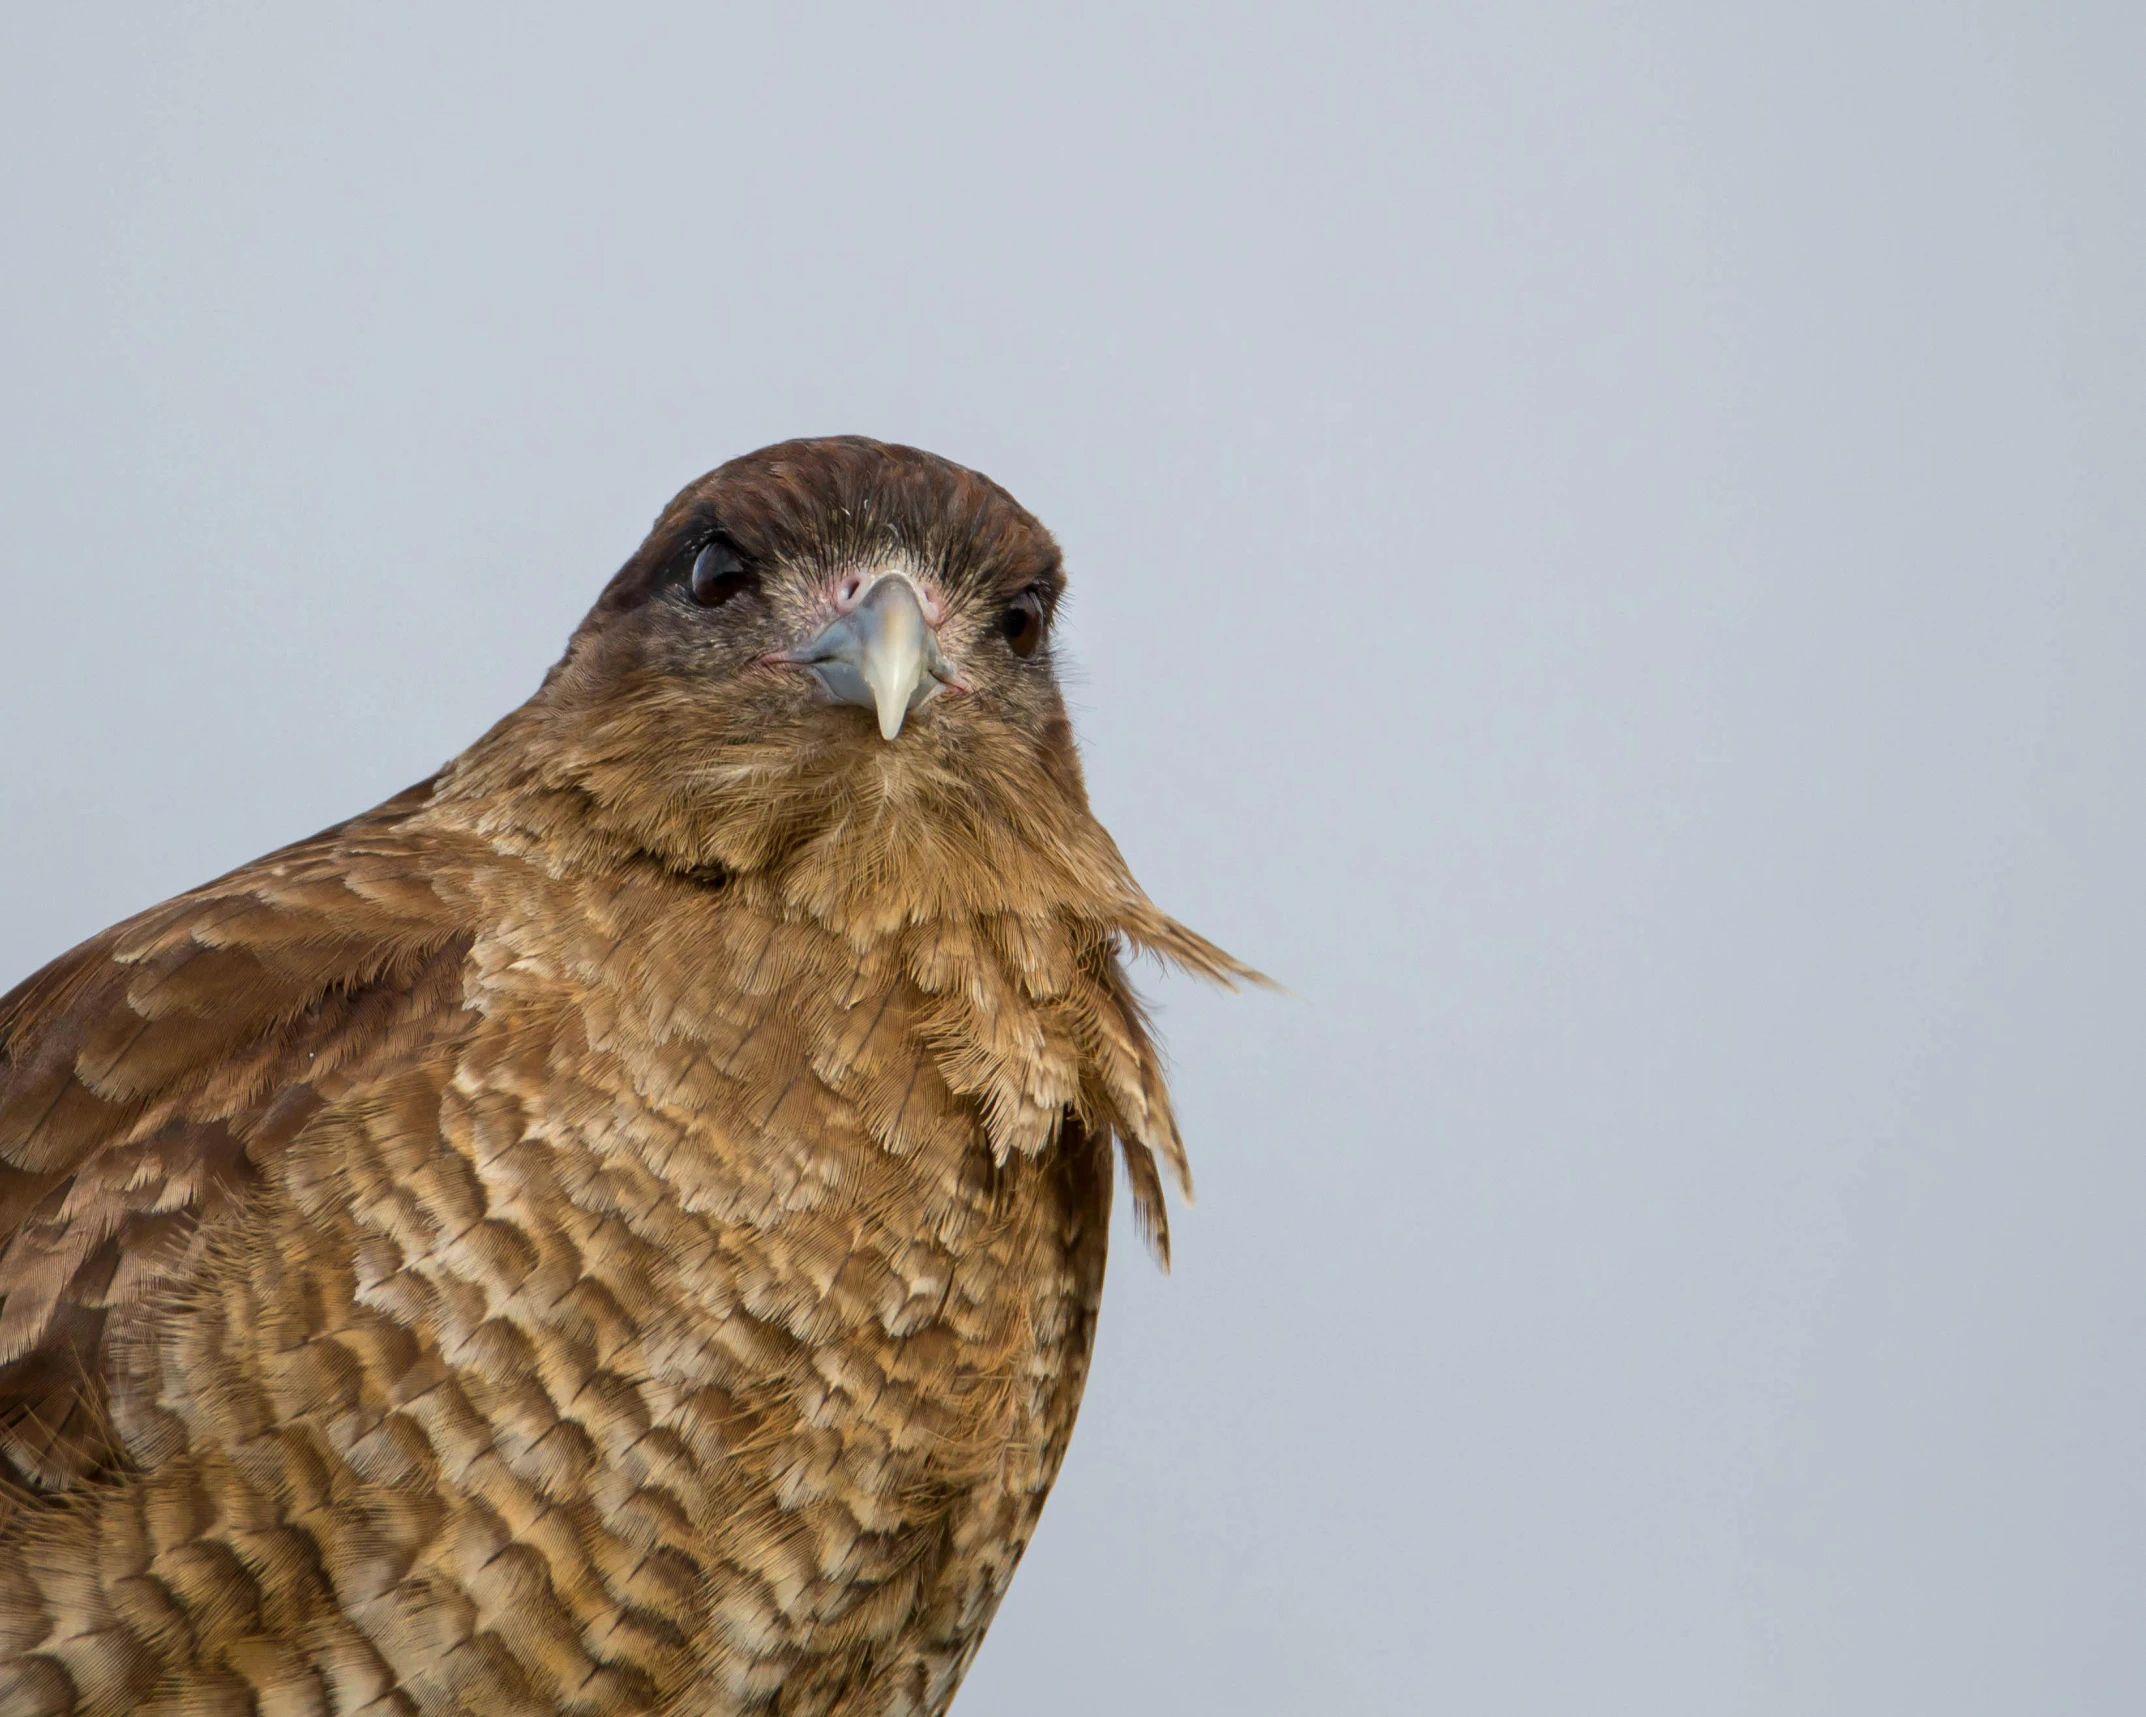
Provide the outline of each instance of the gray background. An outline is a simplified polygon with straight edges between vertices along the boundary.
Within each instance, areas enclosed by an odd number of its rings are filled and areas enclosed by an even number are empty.
[[[960,1706],[962,1712],[2024,1713],[2146,1710],[2146,1158],[2141,883],[2146,413],[2146,9],[2032,5],[1528,6],[928,9],[11,6],[0,73],[5,278],[0,290],[0,969],[8,982],[106,922],[415,780],[525,694],[665,497],[719,459],[789,434],[854,430],[926,444],[1007,481],[1069,549],[1077,709],[1098,805],[1159,901],[1290,984],[1292,997],[1219,998],[1157,980],[1202,1191],[1169,1281],[1122,1249],[1088,1408],[1062,1486]]]

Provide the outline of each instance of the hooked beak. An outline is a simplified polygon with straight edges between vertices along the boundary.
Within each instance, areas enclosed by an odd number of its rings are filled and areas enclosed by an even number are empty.
[[[907,713],[927,700],[942,682],[954,681],[909,580],[889,573],[880,577],[853,609],[840,616],[806,644],[772,659],[807,667],[837,701],[875,710],[882,737],[890,742],[899,735]]]

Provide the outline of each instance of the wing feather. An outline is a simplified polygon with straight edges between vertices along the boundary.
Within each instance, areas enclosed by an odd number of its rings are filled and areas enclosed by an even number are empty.
[[[440,845],[404,838],[400,827],[430,794],[428,782],[362,817],[278,852],[91,938],[0,999],[0,1484],[16,1491],[67,1489],[122,1458],[112,1425],[111,1338],[164,1286],[199,1262],[216,1227],[244,1206],[267,1163],[340,1085],[416,1055],[462,1018],[462,971],[471,935],[442,897]]]

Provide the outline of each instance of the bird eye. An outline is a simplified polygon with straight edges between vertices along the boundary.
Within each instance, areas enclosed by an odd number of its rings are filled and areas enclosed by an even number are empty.
[[[998,621],[998,629],[1016,656],[1025,659],[1032,656],[1042,641],[1046,627],[1042,601],[1034,591],[1024,591],[1003,611]]]
[[[703,607],[718,607],[751,586],[754,579],[736,549],[720,538],[710,540],[699,552],[691,568],[690,587],[694,600]]]

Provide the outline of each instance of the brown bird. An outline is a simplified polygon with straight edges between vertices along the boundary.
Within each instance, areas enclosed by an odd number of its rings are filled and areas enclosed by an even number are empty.
[[[1255,975],[1154,908],[1090,811],[1050,647],[1064,576],[1053,538],[992,481],[917,450],[841,438],[784,444],[727,464],[681,493],[604,592],[537,693],[428,782],[94,937],[0,1001],[0,1713],[912,1714],[944,1711],[979,1646],[1063,1458],[1089,1367],[1117,1146],[1137,1217],[1166,1251],[1162,1166],[1187,1185],[1162,1071],[1122,961],[1141,949],[1223,982]]]

